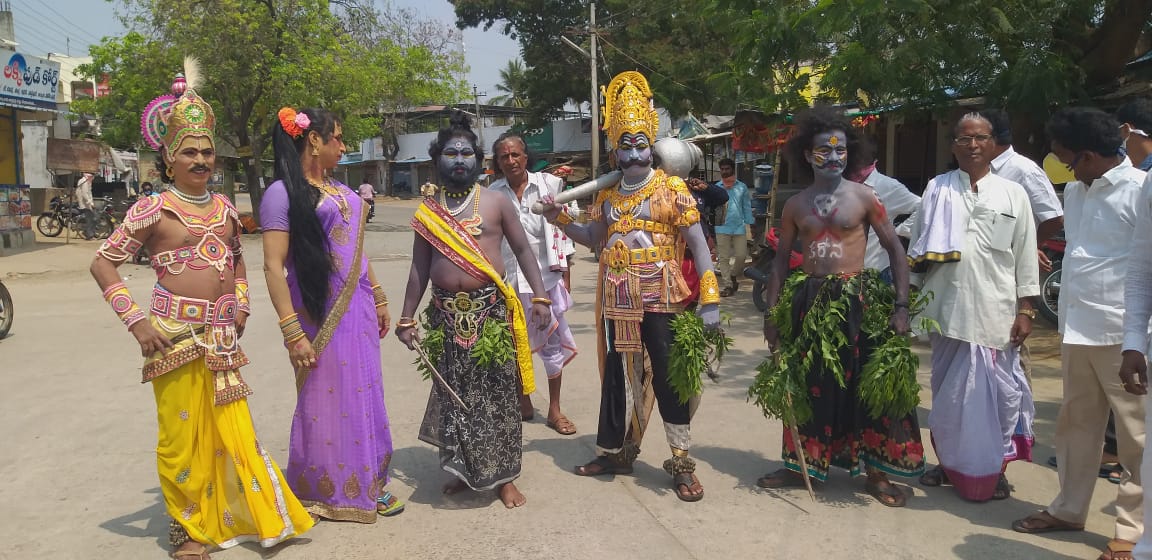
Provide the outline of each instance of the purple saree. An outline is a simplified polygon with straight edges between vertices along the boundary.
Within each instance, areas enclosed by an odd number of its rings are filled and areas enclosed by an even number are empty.
[[[368,260],[362,251],[365,202],[344,185],[338,184],[347,206],[344,213],[334,199],[324,195],[316,209],[327,236],[334,269],[330,282],[327,316],[318,323],[307,319],[291,258],[287,263],[287,280],[294,308],[299,314],[301,325],[318,353],[317,366],[297,372],[298,401],[293,418],[288,465],[285,473],[291,489],[310,512],[326,519],[373,523],[377,517],[376,501],[388,479],[388,468],[393,449],[383,394],[379,336],[373,295],[367,272]],[[288,231],[288,199],[284,185],[279,180],[268,188],[260,207],[263,229]]]

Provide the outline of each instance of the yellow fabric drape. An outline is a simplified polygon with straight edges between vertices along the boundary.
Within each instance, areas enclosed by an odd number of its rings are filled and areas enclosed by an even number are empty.
[[[158,424],[157,465],[167,513],[181,524],[195,542],[226,548],[244,542],[254,541],[268,547],[303,533],[315,524],[287,485],[280,469],[257,441],[245,398],[219,406],[214,404],[215,375],[201,358],[152,380],[157,407]]]
[[[474,240],[464,238],[458,230],[431,210],[424,203],[417,210],[414,218],[449,249],[453,251],[468,264],[481,272],[494,282],[506,301],[523,389],[523,394],[532,394],[535,390],[535,378],[533,370],[531,346],[528,337],[524,310],[515,291],[505,283],[483,253],[474,248]]]

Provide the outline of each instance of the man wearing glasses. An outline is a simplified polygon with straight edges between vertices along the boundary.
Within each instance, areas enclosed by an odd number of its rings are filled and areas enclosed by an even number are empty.
[[[1039,271],[1036,256],[1036,235],[1028,195],[1022,186],[992,173],[990,162],[994,149],[993,124],[979,113],[968,113],[956,124],[952,149],[960,168],[933,178],[925,189],[921,209],[914,222],[908,255],[913,267],[912,284],[935,294],[922,315],[938,322],[940,329],[931,334],[933,403],[929,423],[940,465],[920,478],[925,487],[952,484],[962,498],[979,502],[1010,497],[1011,488],[1003,473],[1009,460],[1030,459],[1034,410],[1030,388],[1018,364],[1018,347],[1030,333],[1034,311],[1031,299],[1039,294]]]
[[[1015,531],[1027,533],[1083,530],[1100,466],[1093,451],[1104,446],[1104,429],[1111,408],[1115,415],[1118,457],[1129,473],[1121,473],[1116,495],[1114,536],[1104,556],[1112,558],[1131,551],[1143,532],[1142,497],[1140,465],[1145,445],[1144,405],[1142,397],[1127,392],[1114,376],[1121,366],[1121,345],[1124,340],[1124,283],[1139,213],[1139,201],[1145,174],[1118,152],[1122,142],[1120,123],[1099,109],[1069,108],[1054,114],[1047,126],[1053,152],[1076,176],[1065,188],[1067,253],[1063,263],[1063,289],[1060,295],[1061,356],[1064,393],[1055,436],[1061,490],[1047,509],[1013,523]]]

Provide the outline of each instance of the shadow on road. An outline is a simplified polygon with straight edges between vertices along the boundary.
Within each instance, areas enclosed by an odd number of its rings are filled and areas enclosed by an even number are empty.
[[[154,487],[145,492],[154,495],[155,499],[153,503],[147,507],[136,512],[107,520],[98,526],[114,534],[132,538],[140,538],[155,537],[157,546],[168,551],[168,522],[164,500],[159,487]]]
[[[442,491],[445,484],[456,478],[440,468],[438,450],[425,446],[415,446],[394,450],[391,466],[391,475],[395,479],[414,489],[408,501],[415,504],[428,505],[434,509],[453,510],[480,509],[486,508],[499,501],[496,491],[475,492],[465,491],[447,497]]]
[[[987,534],[972,534],[964,537],[964,542],[954,547],[953,551],[956,558],[967,560],[984,560],[990,558],[1005,558],[1034,559],[1043,558],[1047,560],[1077,560],[1078,557],[1055,552],[1044,546],[1042,541],[1036,545]]]

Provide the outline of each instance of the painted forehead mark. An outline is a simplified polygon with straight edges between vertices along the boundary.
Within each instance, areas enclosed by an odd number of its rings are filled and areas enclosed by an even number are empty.
[[[828,143],[834,146],[838,145],[839,143],[839,138],[834,135],[829,139]]]

